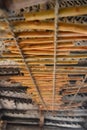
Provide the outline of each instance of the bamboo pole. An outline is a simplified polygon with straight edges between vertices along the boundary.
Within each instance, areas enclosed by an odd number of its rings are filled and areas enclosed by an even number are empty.
[[[22,21],[20,22],[14,22],[12,23],[14,27],[14,31],[16,32],[20,30],[29,30],[33,29],[42,30],[52,30],[50,31],[54,30],[54,24],[55,23],[51,22],[42,21],[44,22],[37,21],[39,22],[35,21],[32,21],[34,22],[30,21],[26,22]]]
[[[78,58],[82,57],[81,58],[83,57],[84,59],[86,56],[86,54],[82,54],[81,53],[81,57],[79,53],[79,56],[77,53],[77,56],[75,52],[74,54],[73,52],[76,51],[79,51],[77,52],[81,51],[83,53],[85,52],[86,53],[87,48],[86,50],[87,46],[86,48],[84,47],[73,48],[72,46],[72,48],[70,47],[65,48],[67,47],[60,47],[61,49],[59,51],[57,50],[58,51],[57,56],[57,58],[75,58],[73,57]],[[44,55],[44,56],[48,55],[53,57],[53,51],[46,51],[51,48],[47,48],[49,49],[41,49],[37,50],[33,49],[34,50],[28,49],[23,49],[24,55],[30,57],[30,55],[37,55],[35,56]],[[15,50],[11,51],[12,56],[13,55],[18,54],[20,53],[16,51],[18,50],[13,49]],[[3,56],[8,57],[10,60],[10,56],[9,56],[5,54],[3,54]],[[54,58],[47,58],[48,59],[46,60],[51,60]],[[71,54],[70,55],[70,50],[72,52]],[[46,58],[42,58],[42,59],[46,59]],[[33,60],[32,57],[31,60]],[[40,52],[41,50],[41,54]],[[73,54],[72,56],[72,54],[73,53]]]
[[[59,30],[62,31],[68,31],[80,33],[87,34],[87,25],[86,24],[82,25],[84,24],[77,24],[69,23],[65,23],[61,22],[60,24],[59,22]]]
[[[78,36],[74,36],[70,37],[59,37],[58,42],[69,42],[78,41],[87,40],[87,36],[82,36],[76,37]]]
[[[52,37],[48,38],[44,38],[46,39],[42,38],[32,38],[24,40],[19,41],[20,44],[25,43],[33,43],[31,44],[36,43],[53,43],[54,38]]]
[[[71,71],[73,70],[74,71],[87,71],[87,67],[83,68],[85,67],[71,67],[67,66],[69,67],[58,66],[57,69],[57,71],[62,71],[60,70],[68,71],[66,70]],[[40,67],[37,68],[35,67],[32,68],[31,66],[31,70],[34,72],[39,72],[37,71],[42,72],[52,72],[53,71],[53,67],[49,67],[51,68],[43,66],[42,68]],[[26,69],[24,68],[26,67],[21,68],[23,67],[19,68],[22,70],[20,71],[27,73]]]
[[[17,38],[21,39],[26,38],[49,38],[54,36],[54,32],[52,31],[47,31],[49,32],[45,31],[31,31],[27,32],[28,31],[24,32],[20,32],[16,33],[15,31],[15,33],[17,37]],[[64,38],[67,37],[84,37],[85,36],[86,38],[87,35],[85,34],[78,33],[68,32],[59,31],[58,36],[59,38],[64,37]],[[0,38],[5,39],[9,39],[9,41],[12,37],[13,39],[13,37],[10,32],[2,31],[0,31]]]
[[[29,48],[25,47],[27,48],[22,48],[23,53],[26,55],[34,54],[37,55],[53,55],[53,48],[40,48],[38,49],[39,48],[33,49],[34,48]],[[60,55],[61,55],[65,54],[60,52],[65,52],[66,55],[65,56],[69,54],[70,51],[86,51],[87,50],[87,46],[75,46],[67,47],[69,46],[63,47],[64,46],[60,47],[57,47],[57,53],[58,51],[57,56],[58,54],[60,59]],[[9,52],[10,50],[12,54],[19,54],[19,53],[15,47],[13,51],[12,48],[9,48]],[[49,51],[47,50],[49,49]],[[4,53],[3,55],[5,55]],[[74,55],[75,57],[75,54]],[[62,57],[63,57],[63,56],[62,55]]]
[[[83,79],[80,77],[66,77],[68,78],[64,77],[65,78],[59,77],[59,76],[58,74],[56,79],[60,80],[61,81],[65,81],[74,80],[78,80],[79,81]],[[42,82],[47,81],[49,81],[47,82],[52,81],[52,74],[49,78],[48,76],[44,75],[46,76],[43,75],[41,76],[43,77],[37,77],[36,75],[35,79],[40,81],[44,81]],[[13,76],[9,78],[12,79],[16,80],[16,79],[20,80],[24,80],[26,83],[26,80],[32,80],[27,76]],[[3,76],[0,76],[0,78],[3,78]],[[47,76],[46,77],[46,78],[44,77]]]
[[[82,70],[61,70],[57,71],[60,75],[61,73],[64,74],[86,74],[87,72],[86,70],[80,71]],[[31,72],[34,74],[38,74],[42,73],[43,74],[48,73],[49,75],[53,72],[52,71],[48,72],[50,71],[38,71],[40,72],[36,71],[37,72],[33,71]],[[27,74],[29,73],[25,73],[25,72],[24,70],[24,74]],[[22,70],[22,72],[23,72],[23,71]]]
[[[45,12],[45,10],[38,12],[34,12],[30,13],[32,12],[28,13],[24,13],[24,16],[26,20],[27,21],[40,20],[53,19],[55,16],[53,8],[52,10],[46,10]],[[58,15],[59,18],[62,17],[74,16],[83,15],[87,14],[87,6],[77,6],[79,7],[74,7],[60,8],[59,11],[59,15],[58,13],[59,17]]]
[[[41,52],[42,53],[33,52],[35,53],[25,54],[24,53],[25,58],[33,58],[31,57],[36,58],[43,58],[41,59],[52,58],[53,56],[53,54],[48,54],[48,52],[45,54]],[[83,58],[87,58],[87,55],[85,54],[75,55],[77,54],[71,55],[65,55],[59,54],[61,55],[57,54],[57,58],[74,58],[74,59],[78,58],[76,59]],[[4,53],[3,56],[3,57],[10,58],[14,57],[18,58],[19,57],[20,59],[20,55],[18,54],[12,53],[8,54]],[[34,55],[31,54],[36,54]],[[67,60],[68,60],[69,59],[67,59]],[[61,60],[61,62],[62,62],[62,61]]]
[[[76,6],[73,7],[61,8],[59,12],[60,16],[58,17],[62,17],[75,16],[83,15],[87,14],[87,5],[83,5],[85,6],[78,6],[74,7]]]
[[[53,37],[47,38],[45,36],[45,40],[44,38],[32,38],[19,40],[20,47],[25,45],[26,47],[28,44],[29,48],[36,45],[42,46],[46,46],[47,44],[50,45],[48,44],[52,45],[48,47],[53,47],[53,42],[54,38]],[[58,41],[56,42],[58,42],[58,46],[63,43],[68,44],[72,43],[74,41],[78,41],[87,40],[87,36],[82,36],[84,37],[78,36],[80,37],[75,36],[73,37],[59,37]],[[5,44],[10,43],[8,42],[12,43],[11,46],[11,47],[14,46],[15,48],[15,41],[11,40],[5,40]]]
[[[16,31],[17,31],[21,29],[21,30],[36,29],[40,30],[38,29],[43,30],[54,30],[54,22],[38,22],[34,21],[36,22],[19,22],[21,23],[18,22],[13,24],[15,32]],[[59,29],[58,27],[59,31],[69,31],[79,33],[87,34],[87,25],[85,24],[86,25],[81,24],[67,23],[61,22],[57,23],[59,24]]]
[[[13,27],[13,29],[16,33],[17,32],[21,30],[23,31],[26,30],[31,30],[29,29],[33,30],[31,29],[44,30],[49,30],[54,31],[54,22],[42,21],[41,23],[40,21],[36,22],[37,21],[29,22],[30,21],[26,22],[23,21],[19,22],[14,22],[12,23]],[[59,25],[59,29],[58,27],[59,31],[67,31],[79,33],[86,34],[87,36],[87,25],[85,24],[86,25],[81,24],[77,24],[69,23],[60,22],[58,23]],[[6,30],[7,28],[6,29],[6,24],[4,22],[0,22],[0,29],[2,30]]]
[[[53,66],[53,61],[34,61],[30,62],[29,60],[28,64],[31,65],[39,65],[39,64],[43,65],[48,64],[46,65],[52,64]],[[73,60],[75,61],[71,60],[63,61],[60,60],[58,61],[57,62],[58,65],[65,64],[78,64],[78,60]],[[24,65],[24,63],[16,61],[17,64],[21,66],[22,65]],[[86,57],[87,57],[87,56],[86,55]]]
[[[34,37],[39,38],[42,37],[40,38],[44,37],[48,37],[46,38],[53,37],[53,31],[47,31],[49,32],[43,31],[31,31],[29,32],[22,32],[16,33],[17,37],[22,38],[29,38],[27,37],[32,38],[36,38]]]

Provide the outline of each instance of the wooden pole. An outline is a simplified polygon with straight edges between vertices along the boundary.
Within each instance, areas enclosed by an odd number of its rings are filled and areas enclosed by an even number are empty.
[[[30,30],[49,30],[54,31],[54,22],[52,22],[42,21],[43,22],[39,21],[35,22],[37,21],[32,21],[28,22],[30,21],[26,22],[22,21],[20,22],[12,22],[14,32],[19,32],[20,30],[23,31],[27,30],[25,31]],[[58,23],[59,25],[59,31],[66,31],[67,32],[68,31],[78,33],[86,34],[87,36],[87,24],[82,25],[84,24],[80,24],[68,23],[60,22]],[[5,22],[0,22],[0,30],[6,30],[7,29],[8,30],[9,29],[6,24]]]
[[[29,12],[31,13],[25,13],[24,16],[27,22],[28,21],[38,20],[53,19],[55,16],[53,8],[52,10],[48,10],[44,11],[46,10],[38,12],[31,12],[33,13]],[[57,17],[63,17],[74,16],[83,15],[87,14],[87,6],[77,6],[79,7],[74,7],[60,8],[59,11],[59,16]]]
[[[41,30],[53,30],[54,32],[54,22],[42,22],[38,21],[40,22],[16,22],[13,24],[14,28],[15,31],[22,30],[34,29]],[[87,24],[82,25],[84,24],[80,24],[68,23],[61,22],[57,23],[59,24],[59,29],[58,27],[59,31],[69,31],[78,33],[87,34]]]
[[[49,38],[54,36],[54,32],[52,31],[45,31],[41,30],[43,31],[32,31],[26,32],[28,31],[24,32],[15,32],[15,33],[17,37],[18,38],[22,39],[23,38]],[[69,32],[65,31],[67,32],[59,31],[58,37],[77,37],[75,36],[80,37],[87,36],[86,34],[77,33],[71,32]],[[6,39],[10,39],[13,38],[13,37],[10,32],[7,31],[7,33],[4,29],[4,31],[0,31],[0,38]]]

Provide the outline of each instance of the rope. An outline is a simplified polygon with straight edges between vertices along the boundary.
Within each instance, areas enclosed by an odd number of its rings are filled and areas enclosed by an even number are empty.
[[[20,48],[19,43],[18,45],[18,41],[16,37],[10,24],[7,18],[5,18],[5,22],[7,23],[9,27],[15,42],[17,47],[19,51],[23,61],[28,72],[30,77],[31,77],[31,79],[37,91],[39,97],[44,107],[47,109],[47,107],[40,92],[40,91],[35,79],[32,74],[31,69],[27,63],[25,59],[24,55],[21,49]]]
[[[72,105],[72,104],[75,100],[77,96],[77,95],[82,87],[84,86],[84,83],[87,77],[87,73],[85,76],[85,77],[79,87],[73,98],[67,107],[67,108]]]
[[[59,7],[58,0],[55,0],[55,23],[54,21],[55,26],[54,39],[54,62],[53,75],[53,91],[52,104],[52,110],[54,110],[55,102],[55,98],[56,84],[56,69],[57,55],[57,48],[58,34],[58,13]]]

